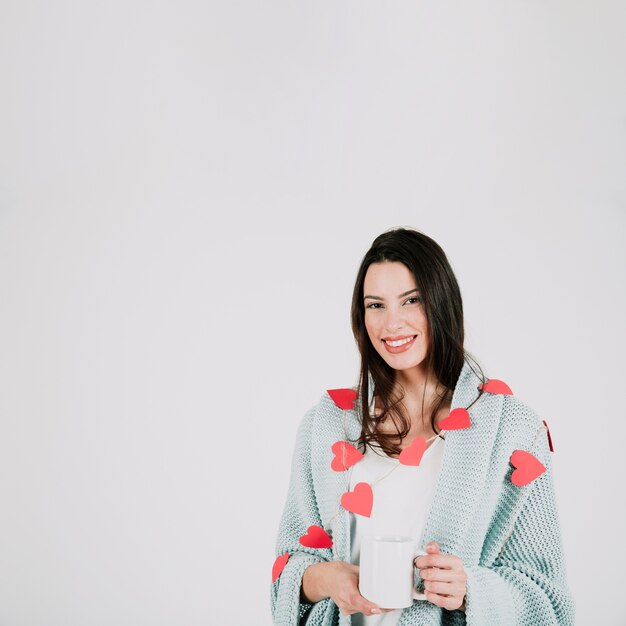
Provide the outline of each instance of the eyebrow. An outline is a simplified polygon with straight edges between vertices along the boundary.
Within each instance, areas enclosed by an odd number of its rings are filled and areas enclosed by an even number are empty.
[[[419,292],[417,288],[413,288],[415,289],[410,290],[399,295],[398,298],[401,298],[410,294],[414,292]],[[363,300],[370,298],[370,299],[379,300],[383,300],[383,298],[376,296],[369,295],[365,295]]]

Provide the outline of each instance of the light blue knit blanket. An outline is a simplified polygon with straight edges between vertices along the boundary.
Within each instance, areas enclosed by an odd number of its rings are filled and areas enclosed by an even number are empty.
[[[440,475],[420,543],[422,549],[429,540],[438,541],[442,552],[457,555],[462,559],[467,575],[466,612],[445,610],[427,601],[416,601],[402,613],[398,626],[468,625],[473,626],[566,626],[574,624],[575,607],[568,586],[551,470],[552,461],[545,426],[536,413],[513,395],[485,393],[470,409],[471,427],[447,432]],[[331,469],[332,444],[339,440],[356,440],[360,433],[360,403],[357,398],[354,409],[341,410],[325,392],[318,403],[305,414],[298,431],[287,498],[278,533],[276,555],[290,554],[287,562],[271,589],[271,607],[275,626],[296,626],[301,623],[310,626],[350,626],[351,617],[341,614],[331,598],[311,605],[300,603],[301,578],[306,567],[317,562],[333,560],[350,561],[350,513],[339,506],[341,495],[349,489],[350,471],[336,472]],[[515,449],[526,450],[538,458],[548,470],[528,484],[520,487],[511,482],[511,455]],[[480,380],[466,361],[453,394],[451,409],[469,406],[477,397]],[[332,538],[332,548],[306,548],[298,540],[313,525],[322,526]]]

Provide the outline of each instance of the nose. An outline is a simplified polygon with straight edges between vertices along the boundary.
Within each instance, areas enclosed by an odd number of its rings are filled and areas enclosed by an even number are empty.
[[[387,332],[393,332],[397,331],[403,327],[405,323],[404,316],[402,310],[395,307],[388,307],[385,320],[385,325]]]

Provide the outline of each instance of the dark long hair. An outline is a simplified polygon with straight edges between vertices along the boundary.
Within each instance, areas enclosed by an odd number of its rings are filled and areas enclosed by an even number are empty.
[[[433,431],[438,433],[435,423],[438,412],[445,403],[450,401],[465,360],[463,312],[461,293],[454,273],[443,250],[435,241],[419,231],[405,228],[396,228],[383,233],[376,238],[362,260],[355,282],[351,308],[351,325],[361,358],[359,390],[363,418],[359,444],[363,447],[372,442],[389,455],[398,454],[401,450],[400,444],[410,431],[410,421],[401,408],[402,396],[393,396],[396,373],[377,352],[369,339],[364,320],[365,312],[363,287],[366,273],[371,264],[392,261],[401,262],[412,272],[422,298],[429,329],[429,348],[427,356],[427,371],[433,373],[438,384],[443,386],[444,390],[437,398],[431,410],[430,418]],[[369,407],[369,377],[370,373],[373,379],[375,393],[381,398],[383,409],[379,416],[371,415]],[[392,419],[398,434],[386,434],[377,431],[377,426],[388,417]]]

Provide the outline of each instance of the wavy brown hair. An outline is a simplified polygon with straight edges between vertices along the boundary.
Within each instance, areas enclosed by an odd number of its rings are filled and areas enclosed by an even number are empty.
[[[383,233],[376,238],[362,260],[356,277],[351,306],[351,325],[361,358],[359,389],[362,412],[362,430],[358,441],[363,448],[372,442],[389,455],[400,454],[402,440],[409,434],[410,422],[401,405],[403,396],[393,395],[397,372],[386,363],[371,343],[365,325],[365,311],[363,285],[368,268],[372,263],[401,262],[410,270],[415,279],[428,322],[430,345],[427,356],[427,369],[436,377],[437,387],[444,386],[430,412],[431,425],[434,432],[440,432],[435,425],[436,415],[444,404],[450,402],[466,356],[470,356],[464,349],[464,331],[462,298],[455,275],[442,248],[432,239],[417,230],[405,228],[396,228]],[[380,397],[383,410],[379,416],[369,414],[369,374],[373,380],[375,394]],[[395,425],[398,434],[386,434],[378,431],[378,426],[389,417]]]

